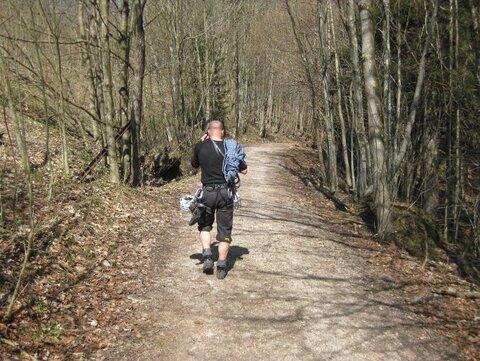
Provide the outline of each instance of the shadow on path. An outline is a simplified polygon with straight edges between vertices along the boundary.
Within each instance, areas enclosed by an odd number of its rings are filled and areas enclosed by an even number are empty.
[[[243,256],[250,253],[248,248],[235,245],[231,245],[228,256],[228,271],[233,269],[237,260],[243,260]],[[201,253],[192,253],[189,258],[198,261],[195,265],[203,264],[203,258]],[[212,257],[214,261],[218,261],[218,242],[214,242],[212,245]]]

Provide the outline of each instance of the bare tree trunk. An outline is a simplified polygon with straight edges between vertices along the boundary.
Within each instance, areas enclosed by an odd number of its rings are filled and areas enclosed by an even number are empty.
[[[394,132],[394,137],[392,146],[393,152],[392,157],[393,159],[394,154],[397,154],[398,144],[398,137],[400,134],[399,130],[399,126],[401,123],[401,109],[402,101],[401,103],[402,93],[402,59],[401,55],[402,39],[402,34],[400,20],[400,3],[401,2],[397,1],[397,28],[396,32],[397,48],[397,63],[396,96],[396,126]],[[390,163],[390,167],[389,171],[391,177],[395,177],[393,170],[394,163],[392,158]],[[396,184],[396,180],[394,183]]]
[[[454,204],[454,228],[455,230],[454,239],[456,243],[458,236],[458,227],[460,207],[461,185],[461,153],[460,144],[461,122],[459,99],[454,99],[455,109],[455,167]],[[459,42],[458,9],[458,0],[454,0],[454,25],[455,37],[454,60],[455,69],[458,74],[459,68],[458,58],[459,50]],[[460,88],[458,77],[455,78],[455,90]]]
[[[177,100],[178,96],[178,91],[176,82],[175,77],[175,72],[176,72],[174,64],[174,59],[173,61],[174,55],[173,47],[171,44],[169,48],[172,60],[171,59],[170,74],[171,94],[172,114],[177,142],[179,145],[181,142],[181,137],[180,133],[181,133],[177,108],[178,106]]]
[[[19,293],[23,278],[33,246],[35,222],[34,217],[33,190],[31,176],[31,168],[26,145],[25,134],[25,130],[23,116],[18,117],[15,107],[13,95],[5,61],[3,54],[0,51],[0,72],[3,76],[4,89],[11,112],[12,117],[15,128],[16,141],[22,160],[23,168],[25,173],[29,204],[29,218],[30,228],[26,243],[24,247],[24,258],[10,302],[8,307],[6,316],[7,320],[11,320],[14,305],[17,299]]]
[[[65,98],[64,94],[62,60],[59,42],[59,36],[55,35],[55,46],[57,55],[58,77],[59,84],[60,102],[61,127],[62,143],[62,156],[64,171],[67,176],[70,176],[70,172],[68,151],[68,147],[66,131],[66,120],[64,98]]]
[[[95,45],[90,48],[90,52],[92,60],[92,68],[94,83],[91,85],[95,87],[95,100],[96,112],[98,119],[102,120],[102,123],[98,125],[98,138],[101,142],[101,146],[105,147],[107,143],[106,138],[105,113],[104,81],[103,70],[103,55],[101,42],[102,42],[101,34],[102,28],[102,18],[98,6],[98,1],[95,1],[94,5],[90,7],[89,20],[89,39],[91,43]]]
[[[416,86],[413,99],[411,105],[407,124],[405,130],[404,137],[399,150],[395,157],[394,168],[393,175],[397,172],[406,154],[407,150],[411,143],[411,133],[416,119],[416,115],[420,102],[420,98],[425,76],[426,61],[432,35],[433,34],[438,10],[438,0],[435,0],[434,7],[428,28],[428,32],[425,41],[420,62]]]
[[[122,62],[122,70],[120,73],[120,87],[119,91],[120,95],[119,118],[119,123],[122,128],[130,122],[129,111],[129,90],[128,80],[129,66],[130,46],[129,15],[130,9],[128,0],[122,0],[120,7],[121,21],[119,43],[120,55]],[[123,182],[125,183],[129,182],[131,175],[131,131],[126,131],[122,137],[122,143],[121,160],[123,172]]]
[[[304,129],[304,109],[300,95],[299,94],[297,101],[297,118],[296,116],[297,122],[296,131],[299,131],[300,135],[303,135]]]
[[[178,17],[179,16],[178,1],[169,2],[171,6],[168,23],[170,36],[169,52],[170,50],[170,75],[172,106],[172,114],[174,122],[174,129],[177,142],[180,145],[186,133],[184,125],[180,123],[181,114],[179,74],[178,74],[180,66],[178,63],[179,59],[179,52]]]
[[[42,101],[44,117],[46,132],[46,139],[45,143],[46,150],[44,158],[48,165],[49,171],[51,171],[50,166],[50,130],[48,113],[48,108],[46,88],[45,75],[43,65],[40,54],[40,48],[38,40],[38,37],[35,33],[34,37],[35,49],[35,53],[39,68],[39,73],[41,85],[42,95]],[[30,12],[32,24],[36,25],[34,13],[32,8],[30,8]]]
[[[349,188],[352,187],[352,182],[350,168],[350,164],[348,156],[348,151],[346,131],[344,115],[342,108],[342,102],[343,100],[341,83],[340,78],[340,73],[339,58],[337,50],[336,37],[336,33],[334,24],[333,19],[333,13],[331,5],[331,2],[329,2],[330,22],[330,27],[332,35],[333,43],[333,48],[335,63],[335,75],[337,91],[337,103],[340,123],[341,131],[341,136],[342,150],[343,160],[345,168],[346,182]]]
[[[327,24],[327,9],[322,6],[322,0],[317,0],[317,13],[320,57],[320,63],[322,79],[321,79],[324,98],[325,112],[324,120],[325,120],[327,140],[328,178],[328,184],[331,191],[335,192],[338,188],[337,165],[336,157],[337,158],[334,132],[333,117],[331,109],[330,98],[329,73],[329,48],[327,44],[328,29]]]
[[[51,159],[50,152],[50,127],[46,88],[46,84],[44,71],[43,64],[40,54],[40,46],[38,40],[38,35],[34,35],[35,48],[35,52],[39,68],[39,72],[41,84],[42,94],[42,101],[44,117],[46,131],[45,144],[45,155],[44,160],[47,165],[49,176],[49,183],[48,202],[51,198],[52,189],[53,185],[53,172]],[[35,18],[34,13],[32,8],[30,8],[30,12],[32,24],[35,24]]]
[[[240,81],[240,70],[239,47],[239,38],[238,29],[235,32],[235,54],[234,58],[235,70],[235,77],[234,81],[235,85],[235,105],[234,103],[235,111],[235,135],[237,139],[240,134],[240,130],[241,126],[240,121]]]
[[[257,59],[254,59],[253,69],[252,74],[252,81],[251,83],[253,87],[253,91],[251,91],[250,113],[252,118],[251,125],[253,126],[257,126],[258,122],[258,102],[259,104],[258,95],[258,91],[259,83],[258,85],[257,64]]]
[[[269,83],[268,92],[266,114],[261,125],[261,131],[260,135],[263,139],[267,136],[267,132],[266,128],[267,122],[271,122],[271,121],[273,114],[273,70],[274,69],[270,68],[269,77]]]
[[[392,101],[391,78],[391,54],[390,33],[391,17],[390,0],[383,0],[385,14],[383,34],[384,52],[384,67],[383,90],[383,107],[385,118],[384,134],[385,144],[386,144],[388,168],[390,171],[393,152],[392,141]]]
[[[426,136],[427,141],[424,157],[425,170],[424,172],[425,180],[423,196],[423,209],[430,214],[434,214],[438,205],[438,135],[436,129],[431,129]]]
[[[203,70],[202,64],[200,47],[199,43],[198,38],[195,38],[195,45],[196,59],[197,63],[195,67],[197,71],[197,76],[201,95],[200,99],[199,110],[203,109],[204,118],[200,126],[204,131],[206,124],[206,88],[205,79],[203,75],[202,68]]]
[[[57,24],[52,25],[48,19],[43,6],[40,0],[38,2],[41,11],[45,19],[50,32],[55,41],[55,45],[57,66],[56,70],[57,74],[59,90],[59,103],[60,109],[59,111],[61,120],[60,124],[61,136],[62,162],[64,170],[65,175],[70,176],[70,172],[68,154],[68,146],[66,132],[66,120],[64,100],[65,99],[63,85],[62,59],[61,55],[60,46],[60,36],[58,26]]]
[[[480,14],[479,16],[480,0],[470,0],[470,2],[472,17],[473,27],[475,36],[473,38],[476,63],[476,69],[475,73],[477,80],[477,95],[480,100]]]
[[[249,83],[249,74],[248,67],[247,69],[244,64],[244,67],[243,65],[245,77],[244,86],[241,98],[242,98],[242,107],[240,107],[240,130],[241,134],[245,134],[249,116],[249,110],[248,106],[249,100],[249,90],[250,92]]]
[[[182,121],[182,127],[187,127],[187,117],[185,100],[184,81],[184,50],[182,17],[184,1],[178,1],[176,5],[175,27],[176,29],[175,35],[176,37],[176,43],[175,41],[177,47],[175,52],[176,56],[176,80],[178,88],[179,103],[180,107],[179,109],[180,113],[179,115]]]
[[[204,1],[203,14],[204,36],[205,37],[204,54],[204,64],[205,78],[204,82],[205,86],[205,119],[207,123],[211,120],[211,94],[210,90],[211,86],[210,66],[209,49],[209,42],[210,40],[207,19],[206,3]]]
[[[358,54],[359,52],[356,26],[355,19],[355,9],[354,0],[349,0],[349,21],[348,21],[350,37],[353,68],[353,90],[356,108],[355,106],[354,122],[359,144],[359,163],[357,177],[357,195],[363,195],[366,191],[368,186],[367,173],[370,167],[369,157],[368,142],[365,129],[365,121],[363,103],[363,94],[361,86],[361,81],[360,64]]]
[[[140,148],[140,129],[143,119],[143,93],[145,66],[145,47],[144,14],[145,5],[147,0],[136,0],[133,5],[133,14],[132,18],[133,26],[131,27],[133,31],[133,40],[131,65],[133,70],[132,89],[132,97],[133,101],[131,122],[132,150],[132,186],[138,186],[141,182],[141,174],[139,154]]]
[[[325,165],[323,160],[322,147],[323,145],[319,130],[319,122],[317,104],[316,105],[317,96],[310,66],[304,46],[299,36],[295,19],[291,10],[288,0],[285,0],[286,8],[291,22],[292,28],[305,71],[309,88],[312,111],[313,140],[317,147],[319,158],[319,167],[322,178],[325,179],[326,175]]]
[[[351,133],[350,131],[350,165],[352,180],[353,190],[357,189],[356,177],[355,168],[355,152],[356,150],[358,155],[359,151],[359,147],[355,147],[355,133],[356,135],[355,126],[355,109],[353,89],[353,84],[354,80],[353,79],[349,88],[349,103],[350,113],[346,111],[348,123],[350,124]],[[348,115],[351,114],[351,116]],[[358,192],[357,195],[358,197]]]
[[[110,178],[113,183],[119,183],[120,179],[119,174],[119,166],[114,130],[114,106],[112,80],[111,60],[110,49],[110,34],[108,26],[110,7],[109,0],[101,0],[101,12],[102,22],[101,26],[102,32],[103,72],[104,85],[105,113],[106,133],[108,148],[108,160],[110,172]]]
[[[20,119],[17,113],[14,102],[14,97],[10,81],[8,75],[10,72],[7,68],[3,54],[0,51],[0,71],[3,76],[3,85],[6,97],[11,111],[11,115],[15,128],[15,133],[17,145],[22,161],[23,167],[27,175],[31,173],[31,169],[25,139],[25,132],[23,119]]]
[[[454,84],[455,54],[455,18],[456,14],[454,6],[454,0],[449,0],[449,22],[448,26],[449,32],[449,60],[448,69],[449,95],[447,113],[448,111],[448,124],[447,143],[448,141],[447,158],[446,187],[447,187],[445,203],[444,224],[444,234],[445,240],[449,241],[451,233],[450,230],[454,228],[456,216],[456,205],[457,201],[456,192],[456,181],[455,163],[453,158],[454,148],[453,139],[455,118],[454,111],[456,107],[454,95]]]
[[[381,103],[378,94],[378,84],[375,73],[375,51],[374,32],[370,12],[371,3],[370,0],[359,0],[362,35],[362,56],[364,67],[365,89],[367,97],[369,120],[369,140],[372,158],[374,190],[374,204],[377,224],[376,225],[378,236],[383,239],[389,234],[391,227],[391,211],[390,196],[387,181],[387,174],[384,143],[383,136],[383,123],[381,113]]]
[[[87,38],[87,34],[85,26],[84,5],[84,0],[78,0],[78,18],[80,38],[83,42],[86,50],[82,53],[83,61],[87,66],[87,75],[89,80],[90,94],[90,105],[91,113],[99,115],[97,112],[98,108],[98,100],[97,87],[95,77],[94,61],[91,53],[90,44]],[[91,128],[92,126],[92,133],[95,140],[97,140],[99,136],[99,131],[97,121],[94,119],[92,119]]]

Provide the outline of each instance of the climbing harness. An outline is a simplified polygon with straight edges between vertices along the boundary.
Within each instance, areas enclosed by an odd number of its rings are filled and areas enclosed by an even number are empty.
[[[199,188],[193,195],[186,195],[180,199],[180,209],[183,211],[189,211],[193,214],[189,222],[189,227],[197,223],[205,212],[211,212],[211,208],[207,206],[201,202],[203,195],[203,189]]]
[[[190,211],[190,207],[192,203],[194,200],[194,196],[192,195],[188,195],[183,197],[180,199],[180,209],[185,212]]]
[[[203,190],[201,189],[197,189],[197,190],[194,194],[185,196],[180,199],[180,209],[183,211],[189,211],[193,212],[193,210],[199,202],[203,195]]]
[[[237,189],[235,188],[234,187],[233,194],[233,201],[234,207],[235,209],[239,209],[241,206],[241,198],[239,193]]]
[[[211,212],[211,209],[201,202],[203,195],[203,189],[210,191],[219,190],[227,188],[228,190],[228,196],[233,202],[234,209],[237,209],[241,207],[241,199],[238,190],[240,186],[240,180],[238,176],[238,164],[245,156],[242,146],[238,144],[235,140],[224,140],[225,153],[221,150],[215,142],[211,140],[217,153],[223,157],[223,162],[222,169],[227,183],[219,184],[207,184],[202,188],[198,189],[195,193],[180,198],[180,209],[185,212],[189,211],[192,213],[192,217],[189,222],[190,226],[198,222],[204,212]]]

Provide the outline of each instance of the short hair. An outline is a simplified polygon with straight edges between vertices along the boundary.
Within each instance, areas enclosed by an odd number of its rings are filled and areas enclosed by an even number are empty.
[[[208,129],[219,129],[224,130],[224,122],[221,120],[213,120],[209,122]]]

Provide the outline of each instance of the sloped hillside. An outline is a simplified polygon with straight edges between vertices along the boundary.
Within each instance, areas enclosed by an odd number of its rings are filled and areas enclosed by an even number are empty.
[[[136,189],[112,185],[101,179],[103,165],[96,170],[97,180],[87,183],[80,183],[62,173],[59,152],[52,151],[52,174],[44,161],[45,145],[45,127],[32,121],[26,124],[27,147],[33,168],[34,219],[35,223],[33,249],[22,283],[19,296],[13,307],[13,316],[10,322],[5,319],[6,311],[24,259],[25,244],[29,233],[29,211],[25,180],[18,155],[15,151],[15,134],[12,125],[1,120],[0,130],[3,134],[0,155],[2,222],[0,241],[0,285],[1,314],[0,333],[0,354],[25,359],[35,356],[40,359],[80,359],[102,346],[102,340],[108,341],[108,331],[128,330],[129,319],[135,317],[130,311],[135,300],[129,296],[142,285],[139,275],[144,271],[152,239],[161,238],[167,248],[170,240],[162,237],[166,224],[178,214],[177,198],[185,189],[184,182],[173,182],[161,188],[148,187]],[[69,136],[73,174],[78,173],[92,156],[83,150],[81,141]],[[51,144],[58,142],[58,134],[52,128],[50,140]]]

